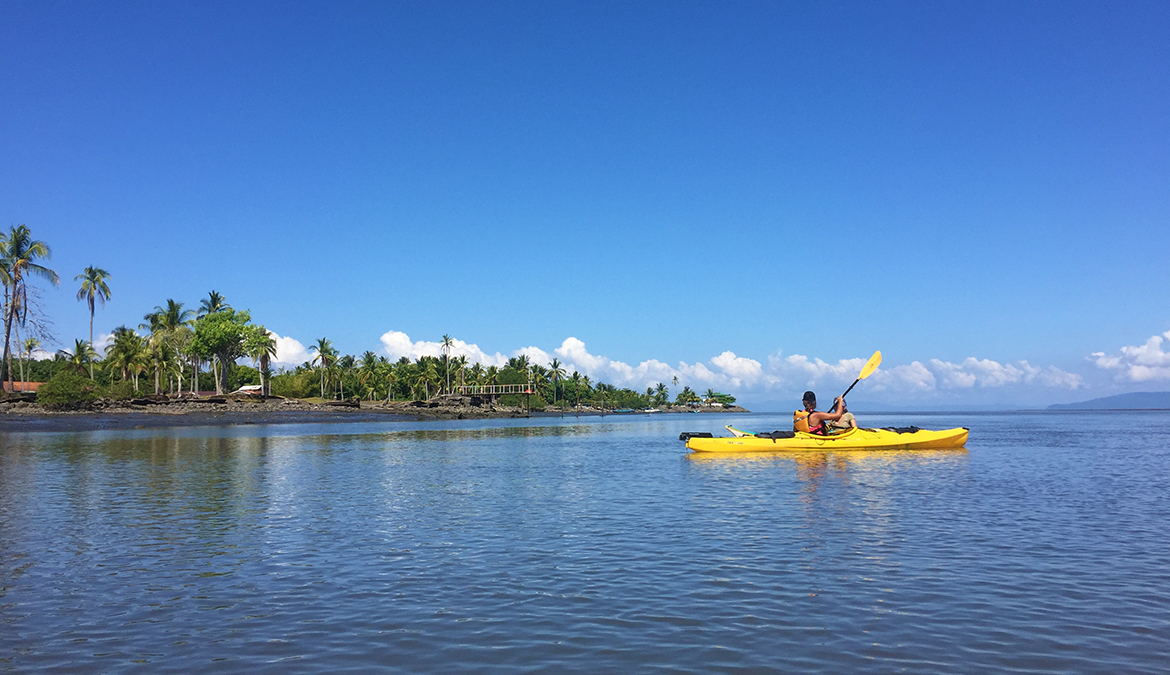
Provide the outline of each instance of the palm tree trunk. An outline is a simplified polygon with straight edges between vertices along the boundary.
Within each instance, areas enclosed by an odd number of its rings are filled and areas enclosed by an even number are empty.
[[[90,347],[96,350],[93,343],[93,329],[94,313],[93,298],[91,295],[90,300],[91,318],[89,327]],[[90,375],[90,379],[94,380],[93,365],[92,359],[89,365]]]
[[[25,390],[24,364],[21,351],[19,351],[21,343],[19,332],[19,326],[14,326],[15,331],[16,343],[18,347],[17,361],[19,366],[22,386],[21,390],[22,394]]]
[[[5,334],[3,354],[3,360],[0,365],[0,389],[4,389],[11,390],[9,383],[11,372],[11,355],[9,347],[10,333],[13,316],[13,306],[16,300],[12,300],[7,303],[5,314]]]

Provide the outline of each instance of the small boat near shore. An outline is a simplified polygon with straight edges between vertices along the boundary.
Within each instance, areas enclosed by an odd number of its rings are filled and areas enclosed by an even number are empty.
[[[969,431],[966,427],[936,431],[921,429],[914,427],[898,428],[875,429],[855,428],[841,433],[825,436],[801,432],[779,431],[768,433],[753,433],[735,429],[732,437],[717,437],[705,432],[685,432],[679,435],[691,452],[734,453],[765,451],[893,450],[962,448],[967,441]]]

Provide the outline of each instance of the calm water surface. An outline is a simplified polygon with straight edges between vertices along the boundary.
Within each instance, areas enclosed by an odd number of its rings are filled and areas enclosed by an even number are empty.
[[[676,438],[681,430],[719,431],[724,423],[767,431],[791,424],[781,416],[666,415],[654,417],[212,428],[0,435],[0,670],[15,672],[481,672],[1168,673],[1170,664],[1170,413],[1154,413],[864,416],[863,425],[970,426],[968,449],[893,453],[779,454],[732,457],[688,456]]]

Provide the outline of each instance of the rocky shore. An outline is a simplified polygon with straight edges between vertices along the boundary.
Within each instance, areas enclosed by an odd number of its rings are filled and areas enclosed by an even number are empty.
[[[562,410],[550,408],[540,411],[498,405],[488,401],[458,396],[444,396],[425,401],[361,401],[355,400],[315,402],[289,398],[236,395],[199,397],[188,395],[176,397],[161,395],[128,400],[100,399],[72,409],[50,409],[35,402],[33,398],[17,394],[0,400],[0,432],[45,431],[76,431],[110,429],[271,424],[517,418],[543,416],[580,415],[637,415],[654,414],[643,411],[618,413],[586,406]],[[749,412],[738,406],[662,406],[655,409],[660,413],[712,413]]]

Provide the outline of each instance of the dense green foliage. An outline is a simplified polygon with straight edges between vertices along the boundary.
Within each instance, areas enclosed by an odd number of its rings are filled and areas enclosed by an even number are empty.
[[[46,382],[39,387],[37,394],[37,403],[52,407],[72,407],[95,400],[99,395],[97,383],[91,380],[84,374],[79,373],[70,368],[62,368]]]

